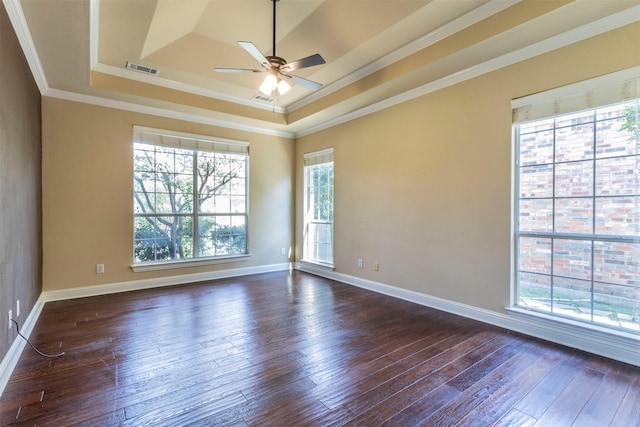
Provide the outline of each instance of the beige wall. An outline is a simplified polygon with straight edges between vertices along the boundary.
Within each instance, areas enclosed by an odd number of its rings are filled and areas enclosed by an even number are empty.
[[[511,99],[640,64],[637,41],[640,37],[640,25],[633,25],[541,56],[321,132],[292,141],[285,139],[190,123],[49,98],[43,100],[43,240],[44,290],[54,290],[230,268],[275,264],[287,261],[279,252],[291,243],[293,199],[296,207],[296,259],[301,260],[302,212],[302,185],[298,185],[294,197],[292,171],[295,160],[295,182],[302,183],[302,154],[330,146],[335,147],[335,255],[336,271],[499,312],[509,305],[510,291],[511,211]],[[133,273],[129,268],[132,258],[132,207],[131,134],[133,124],[249,141],[251,145],[250,196],[250,261],[147,273]],[[104,262],[106,271],[102,276],[95,273],[95,264]],[[364,270],[357,269],[357,258],[364,259]],[[373,271],[373,262],[380,262],[380,272]]]
[[[12,309],[14,318],[22,326],[40,294],[42,286],[41,253],[41,178],[40,166],[41,138],[40,95],[5,10],[4,4],[0,4],[0,315],[0,362],[4,357],[17,335],[14,329],[7,332],[8,311]],[[16,314],[16,300],[20,300],[21,315]]]
[[[250,133],[185,122],[45,97],[42,103],[43,137],[43,285],[44,291],[123,282],[163,276],[171,276],[217,270],[284,263],[289,260],[281,254],[281,248],[292,245],[292,202],[294,151],[293,140]],[[132,163],[132,133],[134,124],[151,127],[246,141],[250,143],[250,193],[249,245],[252,256],[249,261],[219,264],[203,267],[174,269],[144,273],[135,273],[130,269],[133,259],[132,226],[133,186]],[[105,265],[105,274],[96,274],[96,266],[99,262]]]
[[[557,87],[640,64],[640,25],[635,24],[488,74],[336,127],[298,139],[296,147],[296,179],[301,183],[303,153],[334,146],[335,174],[335,266],[337,272],[359,277],[502,313],[510,301],[511,247],[511,155],[511,99]],[[296,195],[296,258],[301,260],[302,234],[302,186],[298,185]],[[364,269],[357,269],[357,258],[364,259]],[[373,271],[373,262],[380,262],[380,272]]]

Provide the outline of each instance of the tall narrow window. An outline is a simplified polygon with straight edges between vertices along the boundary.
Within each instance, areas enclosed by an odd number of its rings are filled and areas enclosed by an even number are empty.
[[[522,121],[515,125],[516,155],[516,306],[556,316],[640,334],[640,174],[639,99],[632,100]],[[594,94],[587,92],[584,98],[593,104]],[[563,104],[562,100],[553,102],[556,109]],[[628,93],[630,89],[623,84],[619,88]]]
[[[202,258],[225,257],[247,253],[247,219],[248,143],[213,139],[207,137],[136,127],[134,131],[133,157],[134,197],[134,263],[165,262]]]
[[[304,155],[304,239],[303,260],[333,267],[333,172],[334,168],[333,157],[333,148],[311,153]]]

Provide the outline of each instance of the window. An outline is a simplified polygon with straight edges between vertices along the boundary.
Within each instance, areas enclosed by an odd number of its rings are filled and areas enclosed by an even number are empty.
[[[303,260],[333,267],[333,148],[304,155],[304,235]]]
[[[134,131],[133,157],[134,181],[134,263],[167,262],[203,258],[224,257],[247,254],[247,221],[248,143],[220,140],[146,128],[136,127]]]
[[[515,249],[516,253],[515,302],[516,307],[624,331],[640,333],[640,172],[639,107],[638,98],[622,102],[526,120],[522,120],[522,110],[514,110],[515,124],[516,159]],[[552,101],[555,109],[574,102],[561,99]],[[585,91],[585,99],[592,103],[597,94]],[[629,84],[617,85],[628,95]]]

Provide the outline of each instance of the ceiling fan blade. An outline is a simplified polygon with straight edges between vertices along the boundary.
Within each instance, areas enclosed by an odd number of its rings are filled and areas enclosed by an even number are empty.
[[[323,85],[319,83],[306,79],[297,76],[280,73],[283,76],[293,81],[293,83],[298,84],[314,91],[320,89]]]
[[[295,70],[314,66],[324,64],[325,62],[321,55],[316,53],[316,54],[294,61],[286,64],[279,68],[281,71],[285,71],[287,72]]]
[[[250,72],[257,73],[264,72],[264,70],[250,69],[229,68],[214,68],[214,71],[222,73],[241,73]]]
[[[252,42],[242,41],[238,41],[239,44],[263,66],[270,69],[271,65],[264,55],[260,51]]]

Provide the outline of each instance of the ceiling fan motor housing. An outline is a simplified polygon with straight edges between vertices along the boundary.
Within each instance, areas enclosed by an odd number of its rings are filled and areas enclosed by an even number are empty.
[[[265,57],[274,69],[278,70],[287,63],[285,59],[277,56],[267,56]]]

